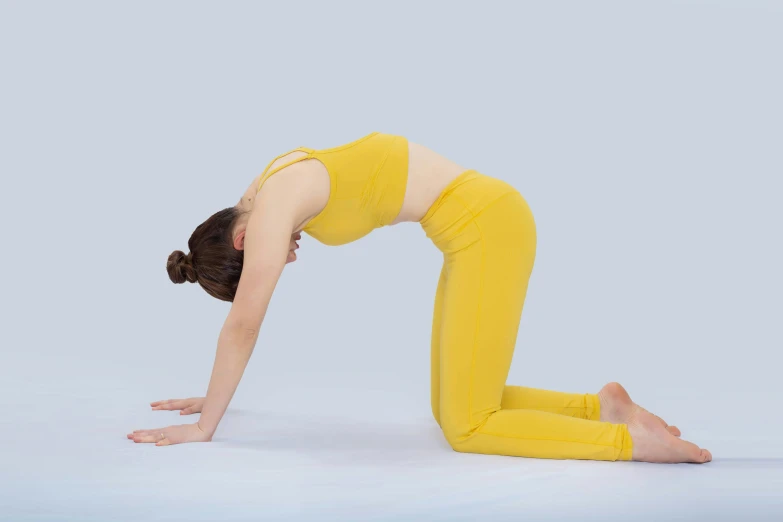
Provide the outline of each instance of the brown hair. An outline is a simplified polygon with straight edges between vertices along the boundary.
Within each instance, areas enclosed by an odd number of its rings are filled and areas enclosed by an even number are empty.
[[[187,255],[178,249],[168,256],[166,268],[171,281],[175,283],[198,282],[208,294],[220,300],[232,302],[236,292],[243,266],[244,252],[233,247],[232,234],[234,225],[242,213],[237,207],[229,207],[214,214],[196,228],[188,240],[188,247],[190,251]]]

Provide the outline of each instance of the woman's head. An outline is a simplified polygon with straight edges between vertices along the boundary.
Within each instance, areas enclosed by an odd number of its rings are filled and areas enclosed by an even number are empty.
[[[172,283],[198,282],[209,295],[224,301],[233,301],[242,271],[244,256],[244,251],[238,247],[234,232],[245,214],[243,210],[235,206],[224,209],[214,214],[196,228],[188,242],[189,254],[176,250],[169,255],[166,268]]]

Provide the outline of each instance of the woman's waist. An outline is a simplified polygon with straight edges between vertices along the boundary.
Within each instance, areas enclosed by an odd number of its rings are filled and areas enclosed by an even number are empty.
[[[519,193],[516,188],[503,180],[486,175],[473,169],[468,169],[456,176],[440,193],[419,222],[424,227],[436,212],[463,213],[470,215],[476,215],[502,197],[510,193]]]

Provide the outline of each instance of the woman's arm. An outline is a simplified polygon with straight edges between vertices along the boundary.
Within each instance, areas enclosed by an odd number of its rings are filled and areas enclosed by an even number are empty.
[[[214,365],[200,419],[196,424],[175,426],[154,430],[139,430],[138,442],[155,442],[162,445],[211,440],[214,433],[234,394],[255,346],[260,328],[274,290],[287,260],[292,232],[295,226],[296,196],[293,191],[265,191],[261,190],[251,212],[244,237],[244,255],[243,268],[236,294],[227,318],[220,332]]]

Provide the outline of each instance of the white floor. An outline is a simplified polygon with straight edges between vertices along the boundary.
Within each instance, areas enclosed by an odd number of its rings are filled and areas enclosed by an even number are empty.
[[[197,421],[197,417],[150,410],[149,401],[204,393],[214,357],[214,338],[224,318],[216,304],[184,294],[181,305],[204,310],[191,321],[188,310],[179,309],[172,320],[167,309],[178,297],[151,302],[147,309],[118,303],[104,310],[73,310],[57,329],[36,330],[32,324],[18,327],[20,344],[4,343],[0,356],[0,517],[1,521],[250,521],[545,520],[616,521],[643,520],[783,520],[783,447],[774,381],[765,372],[776,371],[768,365],[734,371],[691,372],[688,366],[674,367],[664,379],[666,365],[654,360],[644,367],[619,357],[597,360],[580,357],[579,339],[555,340],[561,350],[532,350],[552,338],[529,336],[548,324],[529,319],[508,382],[565,391],[590,391],[618,375],[638,402],[682,429],[683,437],[711,450],[715,461],[705,465],[662,465],[627,462],[561,461],[456,453],[449,448],[430,413],[428,322],[425,309],[412,311],[408,326],[379,335],[392,312],[372,310],[362,317],[358,298],[347,299],[339,313],[357,314],[350,330],[330,315],[306,310],[307,328],[296,327],[291,288],[283,287],[240,385],[212,443],[158,447],[130,442],[125,436],[129,431]],[[563,353],[574,359],[571,365],[556,364]],[[92,328],[78,322],[80,316],[89,317]]]
[[[783,421],[780,384],[783,365],[783,246],[782,241],[783,3],[771,1],[587,2],[330,2],[1,2],[0,7],[0,522],[366,521],[783,521]],[[184,422],[176,413],[150,412],[149,401],[204,394],[227,309],[195,285],[172,285],[164,270],[165,259],[212,213],[235,203],[271,158],[295,147],[332,148],[374,131],[402,135],[465,166],[505,180],[524,193],[536,218],[538,248],[508,383],[571,392],[595,392],[608,381],[621,381],[640,404],[682,428],[683,436],[712,451],[715,461],[703,466],[544,460],[456,453],[449,448],[430,414],[430,344],[433,303],[443,257],[415,223],[384,227],[353,243],[332,249],[305,235],[275,290],[251,363],[213,442],[159,448],[129,442],[127,432]]]
[[[451,452],[432,418],[407,418],[392,411],[391,420],[379,419],[382,409],[370,414],[372,395],[360,399],[355,409],[327,415],[312,408],[292,412],[283,399],[278,409],[231,409],[223,420],[218,437],[211,443],[160,447],[132,443],[124,438],[126,431],[183,422],[172,412],[148,412],[143,407],[127,407],[126,396],[107,384],[110,394],[101,389],[62,396],[44,393],[27,395],[19,403],[6,405],[3,417],[29,420],[5,426],[0,454],[0,521],[22,521],[263,520],[374,521],[391,520],[779,520],[783,519],[783,458],[737,457],[738,445],[726,444],[715,454],[729,454],[706,465],[662,465],[581,461],[557,461],[465,454]],[[748,454],[757,455],[775,442],[759,439]]]

